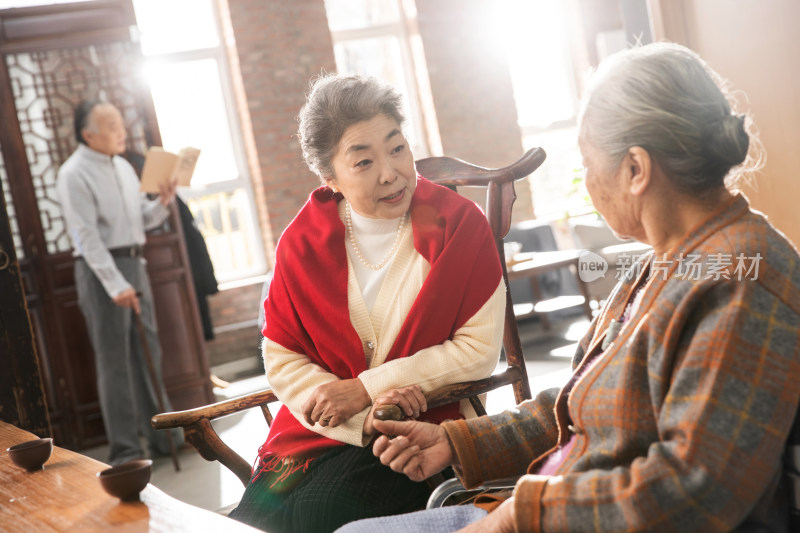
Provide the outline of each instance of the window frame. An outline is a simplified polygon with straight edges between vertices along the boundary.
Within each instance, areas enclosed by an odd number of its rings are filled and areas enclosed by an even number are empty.
[[[237,178],[208,184],[200,188],[184,187],[179,192],[181,198],[188,204],[195,199],[218,194],[231,193],[242,190],[247,198],[248,218],[246,222],[253,228],[251,245],[253,249],[254,263],[251,268],[234,271],[232,275],[221,272],[215,267],[215,274],[220,283],[234,283],[250,278],[264,275],[268,268],[252,180],[245,147],[245,143],[232,80],[232,71],[225,46],[223,29],[221,21],[219,0],[209,0],[218,39],[216,46],[179,51],[143,55],[145,65],[156,63],[163,65],[209,59],[215,62],[218,70],[223,105],[228,122],[228,134],[230,138],[237,172]]]
[[[428,125],[425,119],[426,112],[422,99],[416,58],[411,43],[412,38],[408,22],[409,15],[403,0],[395,0],[397,4],[398,20],[394,22],[384,22],[364,27],[335,30],[329,27],[334,51],[337,44],[341,44],[351,41],[389,37],[396,37],[399,44],[401,65],[405,81],[404,89],[408,104],[411,109],[406,109],[406,121],[413,127],[414,141],[412,150],[416,158],[422,158],[432,156],[431,141],[431,134],[428,130]],[[342,71],[337,62],[337,71]]]

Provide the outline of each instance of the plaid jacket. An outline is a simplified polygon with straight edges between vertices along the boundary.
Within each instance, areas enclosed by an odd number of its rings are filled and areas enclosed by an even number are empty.
[[[787,502],[779,485],[783,448],[800,398],[800,259],[795,248],[760,215],[751,210],[741,194],[680,242],[678,253],[665,262],[645,256],[640,263],[650,262],[651,271],[639,307],[610,346],[577,381],[569,395],[550,389],[514,409],[497,415],[444,424],[461,463],[461,477],[467,487],[488,480],[524,474],[514,489],[517,530],[555,532],[604,531],[624,532],[643,531],[705,532],[743,530],[762,524],[769,531],[784,530]],[[598,352],[610,320],[622,316],[637,279],[634,268],[618,285],[580,345],[573,362],[574,371]],[[546,454],[568,441],[573,432],[578,440],[553,477],[534,474]],[[687,275],[688,258],[698,256],[703,267],[699,276]],[[738,257],[751,270],[745,276]]]

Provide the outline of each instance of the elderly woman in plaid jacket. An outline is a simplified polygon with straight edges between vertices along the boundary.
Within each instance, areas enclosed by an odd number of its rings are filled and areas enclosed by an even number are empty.
[[[372,448],[382,462],[414,479],[423,479],[452,463],[467,488],[486,480],[522,475],[507,498],[490,506],[458,506],[377,520],[354,522],[342,530],[424,531],[512,531],[576,532],[581,531],[648,532],[785,531],[788,503],[781,486],[782,451],[798,406],[800,375],[800,261],[796,249],[733,187],[742,167],[753,168],[749,147],[758,144],[748,132],[750,119],[733,112],[722,81],[696,54],[678,45],[659,43],[620,52],[602,63],[587,92],[580,118],[579,143],[586,169],[586,185],[595,206],[617,234],[651,244],[653,252],[640,259],[616,287],[579,346],[573,362],[574,373],[563,389],[542,391],[536,398],[502,414],[434,426],[416,422],[374,422],[377,430],[398,438],[379,437]]]

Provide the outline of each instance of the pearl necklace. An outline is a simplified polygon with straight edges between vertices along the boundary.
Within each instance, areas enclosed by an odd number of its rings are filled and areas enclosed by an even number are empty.
[[[374,271],[379,271],[386,265],[396,252],[400,242],[401,236],[403,232],[406,217],[405,212],[399,223],[398,228],[392,248],[380,263],[376,264],[372,264],[366,261],[356,241],[352,225],[350,205],[346,200],[345,207],[345,222],[350,242],[356,255],[361,263],[367,268]]]

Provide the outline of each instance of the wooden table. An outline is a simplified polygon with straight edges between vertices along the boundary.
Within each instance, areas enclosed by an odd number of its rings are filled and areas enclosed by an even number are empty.
[[[106,493],[100,485],[96,473],[106,468],[105,464],[71,451],[56,447],[43,470],[28,472],[12,463],[6,451],[12,445],[35,439],[34,435],[4,422],[0,421],[0,530],[11,533],[48,532],[86,532],[103,531],[142,532],[146,531],[185,532],[217,531],[226,533],[253,532],[257,530],[221,515],[187,504],[169,496],[149,483],[140,495],[141,502],[124,503]]]
[[[586,283],[581,279],[579,269],[581,250],[560,250],[558,251],[525,252],[514,255],[513,261],[507,262],[507,272],[509,281],[526,278],[530,280],[532,292],[535,300],[532,305],[515,304],[515,317],[520,318],[535,314],[539,315],[544,329],[550,329],[550,323],[545,313],[576,306],[581,306],[589,320],[593,319],[590,303],[590,297]],[[539,275],[562,268],[572,268],[575,276],[581,295],[560,296],[544,300],[538,279]]]

